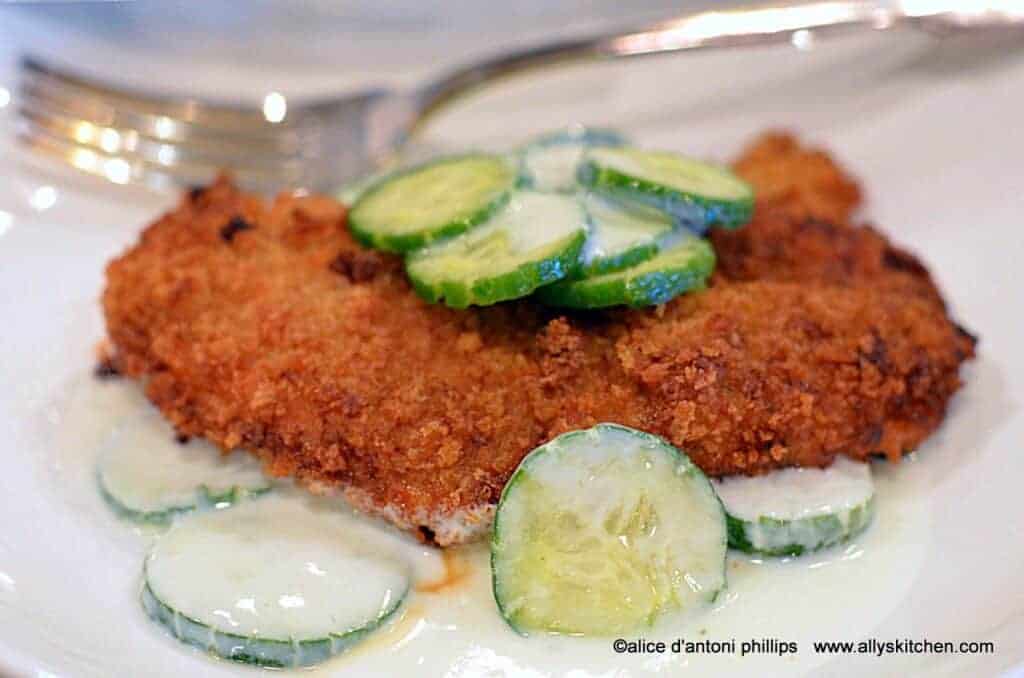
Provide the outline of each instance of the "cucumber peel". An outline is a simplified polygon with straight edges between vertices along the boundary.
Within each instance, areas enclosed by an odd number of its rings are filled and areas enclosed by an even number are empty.
[[[562,281],[537,290],[537,298],[544,303],[553,306],[588,309],[622,305],[640,307],[664,303],[680,294],[703,288],[715,265],[714,251],[706,240],[684,233],[675,233],[668,244],[654,256],[634,266],[617,271],[576,280]]]
[[[588,217],[589,232],[581,257],[581,268],[578,277],[588,277],[611,272],[632,266],[653,257],[659,250],[659,240],[668,236],[674,228],[674,223],[668,215],[642,204],[625,202],[590,193],[583,197],[583,203]]]
[[[730,547],[751,554],[774,557],[798,556],[846,542],[863,532],[870,525],[875,513],[874,489],[868,464],[841,458],[825,469],[804,468],[779,470],[755,477],[734,476],[712,482],[726,509]]]
[[[755,197],[752,188],[725,168],[691,159],[674,153],[626,148],[595,148],[589,150],[579,168],[578,175],[580,183],[596,191],[641,201],[670,214],[693,230],[702,231],[712,225],[735,229],[751,219]]]
[[[102,450],[96,466],[96,480],[101,496],[116,513],[135,522],[158,525],[167,525],[177,516],[194,511],[225,507],[270,491],[272,483],[262,474],[258,460],[243,452],[236,451],[226,455],[206,441],[196,440],[186,445],[175,441],[175,432],[154,409],[145,414],[122,423]]]

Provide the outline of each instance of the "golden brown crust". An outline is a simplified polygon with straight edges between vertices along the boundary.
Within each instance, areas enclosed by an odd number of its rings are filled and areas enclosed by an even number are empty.
[[[120,368],[132,377],[145,377],[147,394],[184,435],[203,435],[226,449],[242,446],[259,454],[272,474],[295,476],[321,489],[340,486],[407,529],[421,525],[443,545],[465,537],[442,526],[454,514],[484,515],[525,453],[557,433],[602,421],[615,421],[665,435],[710,474],[753,473],[788,465],[826,465],[839,453],[861,458],[878,451],[894,458],[920,442],[941,421],[948,399],[959,385],[958,366],[973,353],[973,339],[948,320],[938,293],[921,264],[872,229],[847,225],[859,196],[856,186],[823,153],[802,150],[791,138],[775,135],[759,142],[737,165],[759,190],[755,221],[742,231],[711,235],[721,262],[710,289],[650,310],[562,315],[524,301],[466,312],[428,305],[412,294],[397,258],[359,248],[345,229],[344,208],[327,198],[282,196],[269,205],[221,180],[148,227],[137,245],[109,264],[103,306]]]
[[[861,192],[857,183],[840,169],[829,155],[822,151],[801,146],[793,136],[782,132],[769,132],[760,137],[746,149],[734,165],[735,171],[756,187],[758,204],[784,211],[794,218],[812,218],[839,223],[846,223],[861,201]]]

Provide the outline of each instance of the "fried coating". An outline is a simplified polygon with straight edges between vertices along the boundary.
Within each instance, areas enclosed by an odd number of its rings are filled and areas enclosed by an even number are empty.
[[[720,264],[709,288],[651,309],[564,314],[523,300],[465,312],[429,305],[413,294],[397,257],[360,248],[346,230],[344,207],[327,198],[281,195],[271,205],[239,191],[226,178],[185,197],[176,209],[147,228],[136,245],[108,265],[103,307],[119,370],[144,381],[147,395],[183,435],[207,437],[225,450],[244,448],[261,457],[269,474],[294,477],[317,492],[339,491],[357,505],[443,546],[485,534],[504,483],[526,453],[558,433],[608,420],[664,435],[710,475],[751,474],[786,466],[826,466],[840,453],[858,459],[881,453],[894,460],[920,443],[942,420],[949,399],[959,386],[958,366],[974,354],[974,338],[951,322],[924,266],[872,228],[849,224],[860,190],[826,155],[778,134],[761,138],[736,165],[759,194],[753,222],[741,231],[712,233]]]

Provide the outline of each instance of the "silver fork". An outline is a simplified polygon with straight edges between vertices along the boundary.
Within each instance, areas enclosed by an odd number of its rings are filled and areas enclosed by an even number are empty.
[[[469,91],[503,77],[544,66],[572,61],[650,55],[696,49],[791,42],[798,47],[816,37],[858,29],[918,28],[941,36],[951,33],[999,33],[1024,27],[1024,0],[904,0],[894,3],[837,0],[696,13],[639,30],[554,43],[482,61],[456,70],[411,91],[375,89],[328,100],[294,104],[277,95],[268,95],[262,110],[145,95],[98,84],[26,57],[22,60],[18,136],[25,144],[85,171],[119,183],[141,183],[161,189],[208,182],[221,168],[229,168],[242,186],[267,192],[293,186],[328,192],[356,176],[386,164],[430,116]]]

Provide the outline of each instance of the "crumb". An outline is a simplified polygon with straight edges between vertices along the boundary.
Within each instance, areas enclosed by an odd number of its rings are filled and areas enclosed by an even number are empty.
[[[373,251],[355,250],[345,250],[338,254],[329,264],[330,270],[343,276],[353,283],[363,283],[371,280],[386,267],[385,257],[381,254]]]
[[[93,373],[95,377],[101,380],[107,380],[116,378],[121,376],[121,372],[116,363],[112,357],[104,357],[97,362],[94,368]]]
[[[436,532],[427,526],[418,526],[418,535],[422,543],[437,546],[436,537]]]
[[[251,224],[240,216],[233,216],[221,230],[220,235],[223,240],[227,242],[232,242],[236,234],[239,232],[253,228]]]

